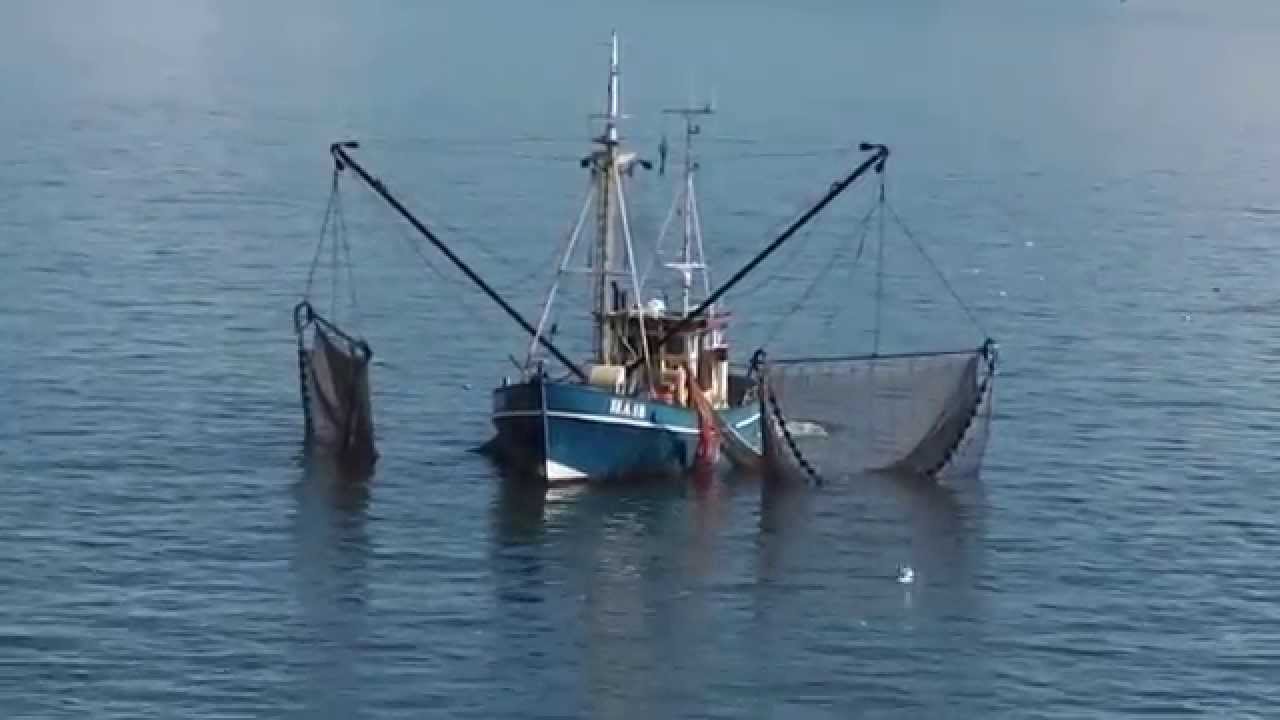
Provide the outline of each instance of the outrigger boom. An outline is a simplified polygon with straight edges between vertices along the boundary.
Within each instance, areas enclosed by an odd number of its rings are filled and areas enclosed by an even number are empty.
[[[335,170],[339,172],[346,167],[352,168],[363,181],[398,212],[421,234],[436,247],[476,285],[577,377],[585,383],[588,379],[587,375],[573,362],[548,338],[538,333],[536,329],[495,290],[491,287],[390,193],[382,182],[372,176],[345,151],[349,149],[357,149],[360,145],[354,141],[331,143],[330,150],[335,162]]]
[[[890,152],[888,146],[864,142],[859,145],[861,152],[874,152],[847,176],[833,184],[830,190],[812,207],[799,217],[772,242],[719,287],[656,341],[650,352],[657,351],[671,339],[688,329],[692,323],[757,266],[805,225],[848,187],[873,168],[877,174],[882,173]],[[632,362],[628,370],[634,370],[642,361]]]

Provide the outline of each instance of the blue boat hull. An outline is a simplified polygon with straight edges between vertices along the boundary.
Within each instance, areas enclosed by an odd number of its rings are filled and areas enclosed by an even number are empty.
[[[650,477],[682,473],[691,469],[698,440],[697,416],[693,410],[624,396],[582,384],[535,379],[527,382],[503,386],[493,391],[493,420],[497,433],[493,449],[522,472],[556,483]],[[759,409],[753,403],[722,411],[725,419],[747,437],[758,437]]]

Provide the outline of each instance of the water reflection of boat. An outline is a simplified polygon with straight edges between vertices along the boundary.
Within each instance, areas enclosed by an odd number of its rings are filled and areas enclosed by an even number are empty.
[[[309,669],[306,696],[310,715],[353,718],[362,712],[357,703],[355,658],[366,636],[365,611],[368,594],[370,543],[367,528],[372,466],[352,466],[337,462],[330,456],[317,453],[304,457],[301,476],[292,489],[296,502],[293,531],[294,547],[290,562],[297,583],[296,596],[305,617],[308,640],[295,648],[296,660]]]
[[[789,557],[797,553],[804,555],[811,553],[815,543],[811,542],[814,489],[800,483],[776,482],[771,478],[760,483],[760,507],[757,579],[766,583],[785,575]]]
[[[516,478],[495,490],[490,559],[496,605],[493,624],[495,661],[528,667],[531,685],[541,689],[527,698],[547,714],[663,717],[663,698],[696,696],[701,689],[697,673],[699,647],[710,648],[707,634],[716,622],[709,600],[714,577],[726,570],[722,537],[736,501],[749,513],[749,496],[720,480],[696,486],[683,482],[650,482],[627,485],[579,485],[571,496],[539,502],[540,492]],[[528,656],[537,653],[540,661],[530,665]],[[651,692],[657,686],[666,689],[659,697]],[[541,699],[549,689],[552,700]]]

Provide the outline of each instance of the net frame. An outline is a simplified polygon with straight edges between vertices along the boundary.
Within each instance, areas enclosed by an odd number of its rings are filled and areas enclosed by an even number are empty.
[[[979,472],[988,437],[998,352],[990,339],[976,349],[945,351],[786,358],[766,361],[761,350],[753,361],[761,410],[761,464],[771,476],[806,479],[820,485],[830,475],[875,472],[894,472],[935,479]],[[857,386],[856,398],[841,397],[838,390]],[[895,375],[883,386],[877,385],[877,373]],[[936,376],[929,383],[918,380],[931,369]]]

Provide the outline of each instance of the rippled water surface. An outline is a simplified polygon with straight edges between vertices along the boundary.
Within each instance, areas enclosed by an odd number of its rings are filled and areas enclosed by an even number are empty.
[[[1029,717],[1154,716],[1273,717],[1280,705],[1280,582],[1276,484],[1280,231],[1280,15],[1273,3],[1130,0],[930,2],[461,3],[17,2],[0,25],[0,158],[0,546],[0,715],[7,717]],[[860,139],[891,144],[890,199],[1003,349],[994,432],[982,477],[946,489],[867,477],[776,497],[748,479],[544,495],[503,479],[471,448],[488,437],[488,392],[524,348],[516,329],[439,262],[425,269],[391,212],[353,184],[346,196],[363,330],[378,352],[373,377],[381,462],[366,482],[303,461],[290,309],[301,293],[329,188],[328,141],[358,137],[363,158],[522,308],[532,312],[584,186],[578,166],[604,86],[603,44],[614,25],[622,32],[628,137],[649,155],[666,129],[659,109],[714,92],[720,111],[705,133],[702,208],[714,265],[721,278],[856,159]],[[828,255],[820,243],[848,237],[871,194],[859,189],[733,298],[740,359],[776,327],[790,348],[866,340],[868,274],[841,278],[832,298],[855,309],[834,334],[801,316],[779,321]],[[929,275],[902,244],[889,246],[887,344],[951,348],[983,337],[921,294]],[[672,176],[636,179],[637,236],[652,243]],[[916,583],[897,583],[899,566],[914,567]]]

